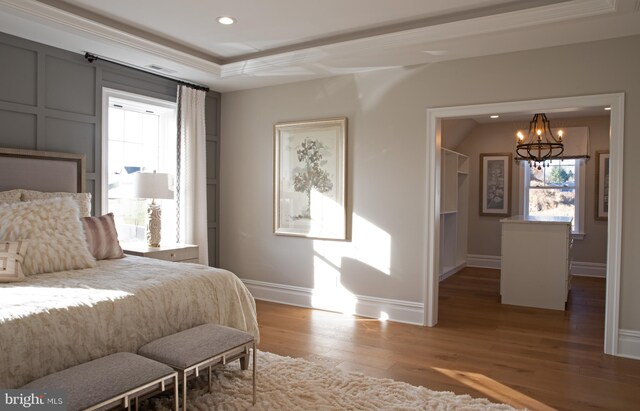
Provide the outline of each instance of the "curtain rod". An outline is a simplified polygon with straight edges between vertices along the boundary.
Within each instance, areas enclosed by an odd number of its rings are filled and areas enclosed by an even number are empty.
[[[175,78],[169,76],[163,75],[134,66],[126,64],[122,62],[105,58],[86,52],[84,58],[91,63],[100,60],[113,64],[120,66],[129,68],[138,71],[156,76],[162,78],[174,81],[180,84],[191,88],[208,92],[211,90],[208,87],[199,85]]]

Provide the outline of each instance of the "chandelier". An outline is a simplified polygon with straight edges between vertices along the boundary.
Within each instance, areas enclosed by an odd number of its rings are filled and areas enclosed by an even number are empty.
[[[549,160],[560,158],[564,150],[564,146],[562,142],[564,132],[560,129],[557,133],[557,139],[553,134],[549,121],[544,113],[537,113],[533,117],[529,124],[528,136],[526,136],[520,131],[517,132],[516,139],[516,160],[521,160],[528,161],[530,166],[540,170],[542,166],[546,166]]]

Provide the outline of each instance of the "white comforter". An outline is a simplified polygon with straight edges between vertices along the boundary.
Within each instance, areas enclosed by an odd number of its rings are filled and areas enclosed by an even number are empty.
[[[0,284],[0,388],[13,388],[21,386],[34,379],[102,356],[121,351],[136,352],[139,347],[155,339],[205,323],[218,323],[246,331],[258,338],[258,330],[254,300],[240,280],[231,272],[195,264],[175,263],[139,257],[129,256],[119,260],[99,261],[97,268],[28,276],[26,283]]]

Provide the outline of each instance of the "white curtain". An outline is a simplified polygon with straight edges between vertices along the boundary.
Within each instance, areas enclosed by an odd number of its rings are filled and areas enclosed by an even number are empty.
[[[177,238],[178,242],[199,245],[199,263],[209,265],[208,255],[207,224],[206,157],[205,110],[205,102],[206,92],[182,85],[178,85],[178,174],[176,191],[178,202],[178,229]]]

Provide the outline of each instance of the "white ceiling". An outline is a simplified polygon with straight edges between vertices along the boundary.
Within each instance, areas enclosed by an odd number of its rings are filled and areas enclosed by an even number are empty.
[[[229,0],[207,1],[195,0],[170,1],[144,0],[113,0],[107,1],[85,0],[61,0],[66,4],[78,7],[167,39],[210,55],[225,59],[351,33],[466,10],[514,2],[510,0],[400,0],[401,6],[388,0],[324,0],[320,1],[288,0],[247,1]],[[237,19],[237,25],[224,26],[217,23],[216,18],[221,16],[231,16]]]
[[[412,65],[640,34],[640,0],[275,0],[173,0],[0,0],[0,31],[80,53],[87,52],[142,68],[152,65],[163,66],[171,76],[206,85],[223,92],[341,74]],[[229,14],[238,20],[233,26],[218,25],[216,17]]]

